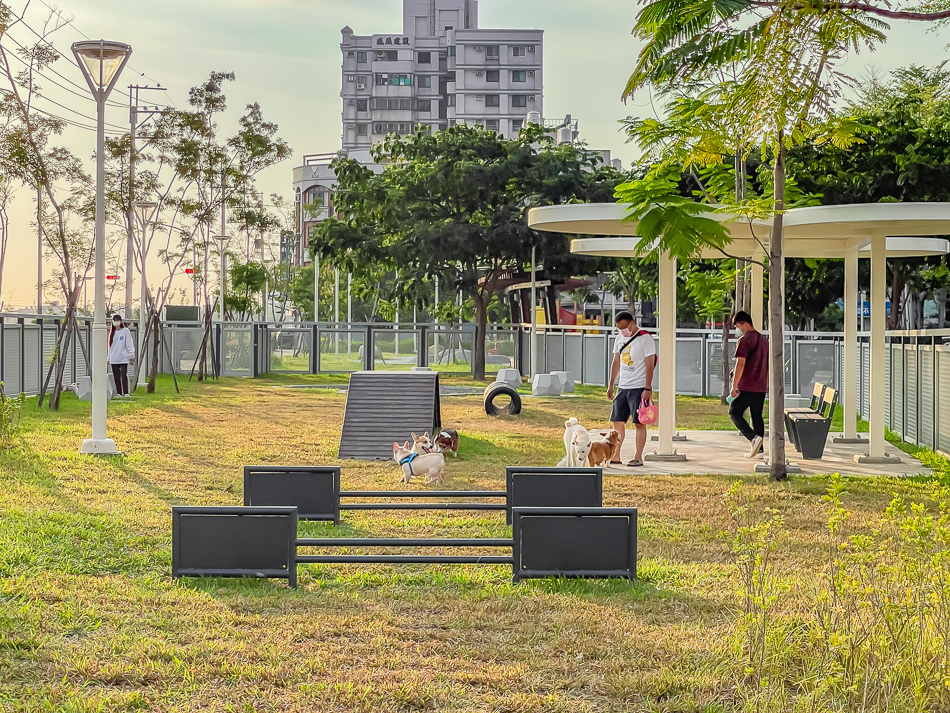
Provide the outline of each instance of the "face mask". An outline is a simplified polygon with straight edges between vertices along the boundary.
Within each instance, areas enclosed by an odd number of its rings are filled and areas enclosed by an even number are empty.
[[[633,332],[631,328],[627,327],[620,330],[621,335],[626,338],[629,338],[633,336]]]
[[[113,323],[114,327],[117,328],[121,327],[121,321],[115,320]]]

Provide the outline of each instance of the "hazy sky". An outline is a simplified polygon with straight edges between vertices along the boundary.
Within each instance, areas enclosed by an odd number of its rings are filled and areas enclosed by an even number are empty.
[[[267,118],[280,124],[280,133],[293,147],[294,159],[270,170],[260,178],[261,190],[290,196],[291,170],[303,154],[335,151],[340,145],[340,28],[349,24],[357,34],[401,32],[401,0],[63,0],[54,6],[73,19],[73,24],[55,35],[53,42],[64,56],[54,67],[61,74],[82,82],[68,46],[84,36],[128,42],[135,50],[118,86],[159,82],[170,90],[159,97],[185,108],[188,89],[214,70],[234,70],[238,80],[227,88],[233,116],[248,102],[259,101]],[[480,26],[545,29],[545,114],[549,119],[570,113],[580,121],[581,135],[594,148],[608,148],[628,163],[635,155],[617,131],[617,121],[627,115],[650,113],[649,102],[625,105],[618,98],[639,49],[630,34],[639,4],[626,0],[479,0]],[[11,214],[11,239],[2,288],[3,302],[16,308],[35,304],[36,236],[30,222],[33,200],[26,189],[20,189]],[[895,23],[888,43],[875,53],[850,57],[845,69],[858,77],[872,64],[884,70],[912,63],[934,65],[946,59],[950,32],[929,35],[922,27]],[[48,111],[91,125],[95,109],[91,100],[47,85],[48,96],[70,110],[46,104]],[[82,157],[92,157],[94,132],[71,128],[62,141]],[[38,30],[49,11],[42,0],[33,0],[25,17]],[[110,108],[107,122],[127,126],[128,110]],[[20,26],[11,33],[22,44],[31,38],[30,31]],[[127,103],[127,97],[115,93],[112,98]],[[8,0],[18,11],[23,5]]]

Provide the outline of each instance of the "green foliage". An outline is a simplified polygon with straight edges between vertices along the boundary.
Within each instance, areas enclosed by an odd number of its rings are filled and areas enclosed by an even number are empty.
[[[332,164],[339,180],[335,206],[341,216],[321,221],[310,242],[323,259],[384,291],[380,301],[421,306],[432,304],[433,281],[438,277],[443,296],[462,293],[473,302],[477,334],[475,348],[476,376],[484,374],[484,336],[489,306],[507,271],[520,271],[529,260],[533,244],[548,278],[556,279],[595,268],[595,261],[570,255],[566,235],[537,233],[526,226],[527,207],[573,201],[608,200],[621,174],[601,164],[600,156],[577,144],[557,144],[541,127],[527,127],[517,139],[504,139],[494,132],[461,124],[432,134],[421,126],[411,136],[392,136],[374,148],[375,159],[387,165],[378,176],[351,159],[339,159]]]
[[[15,444],[23,407],[25,395],[21,393],[15,397],[9,397],[4,393],[2,380],[0,383],[0,447],[9,448]]]
[[[617,185],[616,196],[619,201],[630,205],[626,219],[638,221],[639,247],[644,254],[653,251],[658,244],[677,259],[687,259],[703,249],[711,248],[723,251],[730,240],[729,233],[714,216],[716,209],[712,206],[682,196],[679,191],[680,170],[674,166],[660,164],[642,178]]]
[[[879,521],[859,528],[851,527],[851,516],[844,504],[845,484],[835,476],[824,499],[828,507],[826,538],[814,555],[822,558],[813,565],[824,573],[815,594],[782,587],[773,556],[783,522],[772,510],[754,514],[751,498],[741,496],[738,483],[725,499],[734,523],[732,548],[742,584],[741,647],[747,667],[738,685],[744,711],[826,710],[868,713],[901,710],[914,711],[945,710],[950,702],[950,489],[934,484],[926,501],[912,503],[896,495]],[[792,617],[776,615],[788,590],[806,605]]]
[[[931,99],[950,95],[950,74],[940,67],[931,70],[913,66],[893,72],[889,83],[879,80],[872,84],[848,110],[855,113],[854,121],[858,127],[855,144],[846,150],[830,144],[800,146],[789,153],[789,170],[797,176],[804,191],[822,194],[822,203],[833,204],[895,201],[918,202],[950,200],[950,105]],[[889,262],[891,288],[899,296],[908,285],[916,295],[932,295],[934,291],[950,286],[945,258],[915,258]],[[888,321],[890,329],[898,326],[905,306],[903,298],[892,299],[893,308]]]

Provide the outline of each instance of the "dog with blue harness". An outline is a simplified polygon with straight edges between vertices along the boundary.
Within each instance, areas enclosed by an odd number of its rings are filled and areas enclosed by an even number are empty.
[[[401,446],[394,441],[393,446],[393,458],[401,467],[403,474],[402,482],[406,484],[410,483],[413,477],[419,476],[425,478],[425,483],[441,483],[444,477],[445,459],[443,453],[434,451],[425,453],[414,452],[407,441]]]

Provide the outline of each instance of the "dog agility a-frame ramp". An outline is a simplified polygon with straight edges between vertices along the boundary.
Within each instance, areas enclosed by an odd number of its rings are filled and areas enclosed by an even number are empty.
[[[341,459],[390,460],[393,454],[392,442],[402,443],[411,438],[410,433],[438,432],[441,428],[441,417],[438,372],[397,372],[363,371],[353,373],[350,378],[346,401],[344,421],[338,454]]]

